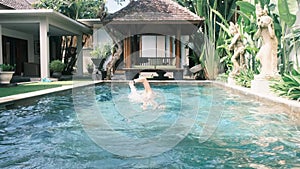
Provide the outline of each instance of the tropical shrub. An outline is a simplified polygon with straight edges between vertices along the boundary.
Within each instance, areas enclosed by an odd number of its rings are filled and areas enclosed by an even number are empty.
[[[252,70],[249,69],[245,70],[240,71],[240,73],[235,76],[234,77],[235,80],[237,85],[238,85],[249,88],[251,87],[251,82],[254,78],[254,72]]]
[[[0,69],[3,71],[14,71],[15,70],[15,66],[17,65],[4,64],[0,64]]]
[[[63,63],[59,60],[55,60],[51,62],[50,65],[50,70],[54,71],[55,72],[62,72],[64,70],[65,64]]]
[[[292,69],[293,70],[289,73],[284,73],[282,76],[281,80],[277,81],[274,81],[272,85],[270,85],[271,89],[276,92],[279,96],[284,96],[291,99],[300,101],[300,70]]]
[[[110,55],[112,54],[112,45],[108,43],[105,44],[101,47],[97,46],[94,50],[90,52],[90,54],[92,57],[93,58],[99,59],[102,58],[106,58]]]

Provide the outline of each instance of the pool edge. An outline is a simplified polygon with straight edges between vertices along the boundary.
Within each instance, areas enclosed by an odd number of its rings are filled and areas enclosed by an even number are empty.
[[[300,102],[277,96],[274,94],[266,94],[258,93],[253,91],[252,92],[250,88],[246,88],[239,86],[234,85],[230,85],[226,83],[222,82],[213,81],[212,83],[216,85],[216,86],[220,86],[230,90],[231,92],[241,94],[245,96],[249,96],[253,98],[258,101],[268,101],[274,103],[279,104],[287,108],[293,113],[300,113]]]
[[[236,93],[251,97],[258,101],[267,101],[285,106],[290,111],[294,113],[300,113],[300,103],[296,101],[291,100],[273,95],[267,95],[255,92],[250,90],[250,89],[239,86],[234,85],[230,85],[226,83],[217,81],[213,81],[205,80],[207,81],[191,80],[183,80],[177,81],[171,80],[161,81],[155,80],[151,80],[150,83],[176,83],[189,84],[193,83],[204,84],[211,84],[228,89],[233,93]],[[113,82],[118,83],[125,83],[129,81],[127,80],[101,80],[97,81],[92,81],[64,86],[32,92],[14,95],[3,97],[0,98],[0,108],[12,105],[16,102],[27,99],[32,98],[38,97],[49,94],[54,93],[70,90],[74,88],[86,86],[93,85],[101,83],[109,83]]]

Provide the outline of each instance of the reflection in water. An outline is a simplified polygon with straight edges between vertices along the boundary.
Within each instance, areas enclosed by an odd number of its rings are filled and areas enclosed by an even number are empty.
[[[154,110],[149,106],[147,110],[141,110],[142,103],[140,98],[144,91],[140,86],[134,86],[136,91],[128,90],[128,85],[114,86],[110,92],[111,85],[102,85],[96,86],[96,100],[99,105],[99,109],[103,110],[103,116],[112,123],[112,127],[119,129],[123,134],[138,138],[145,138],[158,135],[176,121],[180,115],[188,116],[193,112],[199,110],[195,124],[189,134],[173,149],[157,156],[146,158],[126,158],[112,154],[95,144],[88,136],[77,119],[76,113],[73,108],[71,92],[64,92],[39,98],[31,105],[21,106],[7,110],[0,109],[0,168],[115,168],[252,168],[300,168],[300,134],[299,115],[291,114],[282,107],[272,104],[257,102],[251,98],[232,94],[220,88],[205,86],[183,86],[180,93],[178,87],[173,85],[152,85],[155,101],[161,105],[165,105],[165,109],[161,111]],[[199,143],[199,137],[206,123],[208,114],[213,111],[224,111],[218,124],[218,128],[206,142]],[[76,96],[81,100],[86,110],[90,111],[91,100],[85,100],[89,94],[87,88],[82,88],[81,93]],[[179,115],[179,104],[183,104],[183,113]],[[131,120],[130,124],[124,121],[124,117]],[[194,106],[196,102],[200,103],[198,108]],[[212,97],[214,102],[206,101]],[[132,144],[125,143],[122,148]],[[104,135],[109,138],[111,133]],[[135,101],[127,98],[129,97],[136,99]],[[185,100],[180,100],[183,96]],[[215,94],[214,98],[211,94]]]

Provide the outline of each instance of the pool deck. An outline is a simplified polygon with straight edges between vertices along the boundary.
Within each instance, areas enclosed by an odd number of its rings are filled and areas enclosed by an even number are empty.
[[[38,97],[49,94],[59,92],[70,90],[76,87],[81,87],[85,86],[92,85],[103,82],[102,80],[98,81],[90,81],[79,83],[78,83],[71,85],[67,85],[59,87],[42,90],[31,92],[19,94],[4,97],[0,97],[0,108],[3,107],[9,106],[15,104],[15,102],[24,100],[26,99]]]
[[[246,88],[239,86],[234,85],[230,85],[226,83],[218,82],[213,82],[215,85],[224,87],[225,88],[231,90],[232,93],[236,93],[251,97],[258,101],[266,102],[270,102],[281,105],[289,109],[292,113],[296,113],[300,115],[300,102],[277,96],[274,93],[264,94],[252,91],[250,88]]]
[[[232,92],[235,93],[241,94],[255,99],[258,101],[267,102],[271,102],[277,104],[279,104],[289,109],[291,112],[300,114],[300,102],[291,100],[281,97],[279,97],[274,94],[263,94],[252,91],[251,90],[251,89],[238,86],[234,85],[230,85],[222,82],[212,81],[187,80],[173,81],[175,80],[166,80],[164,81],[150,81],[150,85],[152,83],[184,83],[189,84],[193,83],[204,84],[211,84],[228,89]],[[37,91],[28,93],[13,95],[5,97],[1,97],[0,100],[0,107],[5,107],[13,104],[18,101],[36,97],[39,97],[44,95],[73,89],[73,88],[96,84],[106,82],[111,83],[109,82],[124,83],[129,81],[121,80],[105,81],[99,80],[101,81],[92,81],[80,83],[54,88]]]

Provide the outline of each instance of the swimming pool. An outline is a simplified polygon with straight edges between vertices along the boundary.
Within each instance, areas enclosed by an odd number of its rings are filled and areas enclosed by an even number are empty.
[[[261,167],[278,168],[285,168],[300,167],[300,127],[299,120],[284,108],[273,104],[261,103],[241,95],[236,95],[210,84],[193,84],[188,85],[168,84],[151,84],[156,96],[155,101],[160,105],[155,109],[148,107],[145,111],[141,107],[141,103],[131,101],[128,97],[130,91],[127,84],[102,84],[92,87],[79,88],[76,92],[69,91],[45,96],[35,100],[30,104],[22,105],[5,110],[0,110],[0,168],[240,168],[257,168]],[[142,86],[137,86],[138,90],[143,90]],[[121,156],[127,152],[129,156]],[[115,131],[118,135],[110,134]]]

